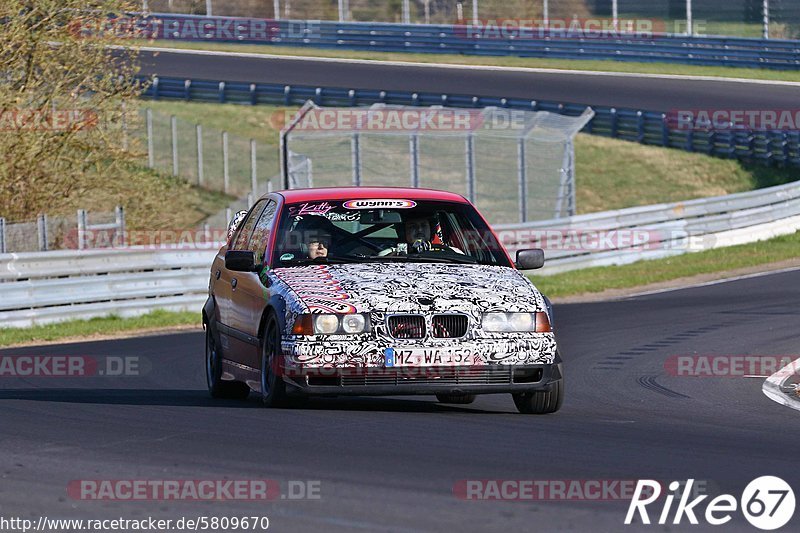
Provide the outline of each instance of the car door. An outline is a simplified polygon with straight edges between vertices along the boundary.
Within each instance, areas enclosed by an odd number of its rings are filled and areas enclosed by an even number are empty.
[[[241,350],[241,363],[252,368],[260,368],[260,346],[257,341],[261,317],[268,297],[268,289],[262,281],[258,273],[250,273],[238,272],[236,277],[237,281],[232,290],[231,321],[230,326],[238,332],[242,338],[247,338],[247,346]],[[279,204],[275,199],[270,199],[255,224],[245,248],[255,253],[256,264],[264,264],[268,257],[267,253],[270,240],[273,231]]]
[[[235,292],[240,277],[248,275],[246,273],[230,271],[224,265],[224,261],[219,270],[220,274],[215,284],[215,297],[219,312],[221,324],[219,328],[220,338],[225,358],[242,363],[249,349],[249,343],[247,338],[233,327],[234,322],[233,315]],[[270,200],[264,199],[255,204],[232,237],[227,250],[245,250],[252,234],[256,223]]]

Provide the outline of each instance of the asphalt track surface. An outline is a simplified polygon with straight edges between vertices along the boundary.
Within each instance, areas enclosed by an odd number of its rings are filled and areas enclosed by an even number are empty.
[[[444,406],[431,397],[354,398],[318,399],[299,409],[274,410],[262,408],[253,395],[245,402],[211,400],[206,394],[203,370],[203,335],[197,332],[0,351],[0,355],[35,354],[138,356],[152,368],[139,377],[0,379],[0,516],[84,518],[268,515],[273,531],[707,531],[756,531],[738,514],[725,527],[691,526],[622,526],[627,502],[463,501],[452,494],[455,482],[471,479],[603,480],[658,479],[667,481],[693,478],[706,481],[711,495],[726,492],[738,498],[747,482],[762,475],[779,475],[798,488],[797,446],[800,436],[796,413],[767,399],[760,390],[764,379],[675,377],[666,374],[663,362],[673,354],[798,354],[800,270],[617,301],[555,306],[557,332],[564,356],[568,383],[565,405],[555,416],[517,415],[509,395],[482,396],[471,406]],[[282,487],[290,480],[319,480],[321,500],[247,502],[79,501],[66,495],[70,479],[258,479],[280,480]],[[797,530],[798,514],[785,530]]]
[[[407,65],[280,58],[243,57],[232,55],[202,55],[186,52],[160,52],[144,51],[140,57],[142,74],[197,79],[363,89],[409,91],[531,99],[602,106],[611,106],[659,111],[711,109],[734,110],[796,110],[800,101],[800,85],[776,85],[716,80],[696,80],[528,71],[513,70],[448,68],[442,65]]]

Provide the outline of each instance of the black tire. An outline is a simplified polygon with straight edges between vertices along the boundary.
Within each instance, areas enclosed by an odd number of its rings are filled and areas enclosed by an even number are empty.
[[[281,375],[282,363],[280,328],[275,317],[270,317],[265,328],[262,346],[261,371],[261,396],[263,404],[268,407],[283,407],[289,405],[285,383]]]
[[[538,391],[512,394],[515,404],[519,412],[523,414],[548,414],[557,412],[563,403],[564,397],[564,383],[563,378],[553,383],[550,390]]]
[[[439,403],[452,404],[464,405],[473,403],[475,401],[476,395],[472,394],[459,394],[437,393],[436,397]]]
[[[222,373],[222,357],[217,347],[210,323],[206,328],[205,357],[206,376],[209,393],[212,398],[219,399],[245,399],[249,394],[249,388],[246,384],[235,381],[226,381],[221,379]]]

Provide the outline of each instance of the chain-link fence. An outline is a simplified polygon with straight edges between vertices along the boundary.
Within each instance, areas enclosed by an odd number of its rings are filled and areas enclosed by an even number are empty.
[[[176,0],[150,0],[142,3],[144,8],[153,12],[288,19],[444,24],[476,20],[483,22],[501,19],[509,21],[535,19],[546,20],[553,25],[588,22],[590,26],[600,20],[610,20],[624,31],[627,24],[636,25],[637,21],[653,25],[654,30],[670,33],[704,35],[721,35],[745,37],[800,38],[800,3],[796,0],[461,0]]]
[[[267,184],[278,172],[274,155],[269,152],[273,147],[259,145],[256,141],[150,110],[144,108],[144,120],[140,121],[142,129],[134,133],[140,136],[147,148],[147,165],[162,172],[184,178],[190,183],[212,190],[221,192],[243,199],[250,193],[256,198],[266,190]]]
[[[33,220],[10,223],[4,218],[0,218],[0,253],[15,253],[71,249],[86,249],[114,247],[124,245],[126,237],[124,209],[117,207],[114,212],[88,212],[84,210],[78,210],[75,217],[39,215]]]
[[[285,174],[289,187],[385,186],[422,187],[456,192],[471,200],[484,212],[491,223],[498,224],[564,217],[575,213],[573,138],[593,116],[591,109],[577,117],[549,113],[496,108],[470,109],[376,105],[366,108],[322,108],[308,102],[282,134],[285,153]]]

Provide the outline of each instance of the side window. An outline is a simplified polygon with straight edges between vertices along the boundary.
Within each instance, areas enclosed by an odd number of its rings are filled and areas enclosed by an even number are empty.
[[[264,258],[265,250],[269,240],[270,234],[277,209],[277,202],[270,200],[256,224],[248,244],[247,249],[255,253],[256,264],[263,264]]]
[[[234,238],[235,240],[231,249],[236,250],[247,250],[247,244],[252,233],[256,222],[267,204],[268,200],[262,200],[256,204],[250,212],[246,220],[242,224]]]

